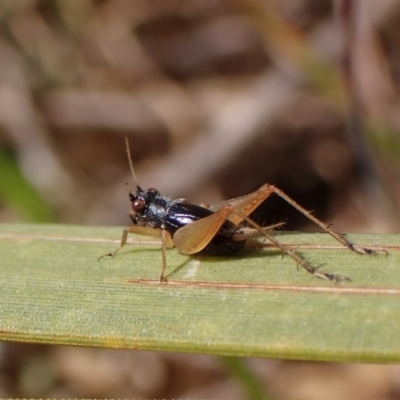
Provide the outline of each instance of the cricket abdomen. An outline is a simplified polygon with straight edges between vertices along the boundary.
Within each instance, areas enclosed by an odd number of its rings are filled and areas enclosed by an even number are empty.
[[[217,233],[207,246],[204,249],[205,252],[215,255],[228,256],[232,255],[238,252],[246,244],[246,239],[238,241],[233,239],[233,234],[228,235],[224,234],[222,229],[222,233]],[[240,229],[235,226],[233,233],[239,233]],[[221,229],[225,227],[223,226]],[[232,230],[229,231],[232,232]]]

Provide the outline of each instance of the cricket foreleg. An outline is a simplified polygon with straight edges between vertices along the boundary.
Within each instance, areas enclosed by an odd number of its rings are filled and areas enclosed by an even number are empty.
[[[127,238],[129,233],[136,234],[153,237],[160,238],[160,235],[163,242],[163,247],[170,248],[175,247],[171,237],[168,234],[167,237],[163,236],[162,230],[158,228],[154,228],[145,226],[132,225],[124,228],[121,239],[120,244],[117,249],[112,252],[103,255],[98,258],[100,259],[106,257],[113,257],[117,253],[125,246],[127,242]]]
[[[160,277],[160,283],[165,282],[166,282],[165,273],[167,266],[167,261],[166,252],[167,244],[171,239],[172,241],[171,237],[165,229],[161,230],[162,250],[162,271]]]
[[[104,254],[97,259],[99,260],[105,257],[112,257],[124,247],[127,241],[127,237],[131,227],[129,226],[125,228],[124,228],[120,243],[119,247],[112,252]]]

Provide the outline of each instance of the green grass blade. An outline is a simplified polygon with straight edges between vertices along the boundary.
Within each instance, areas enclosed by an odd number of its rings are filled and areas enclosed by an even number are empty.
[[[207,353],[238,356],[260,356],[310,360],[389,362],[400,361],[400,235],[350,235],[349,239],[369,246],[388,246],[389,254],[360,255],[341,248],[333,239],[324,234],[278,233],[277,237],[284,243],[293,244],[317,265],[323,263],[326,271],[348,275],[353,280],[345,284],[335,284],[314,278],[295,266],[290,257],[283,257],[274,250],[245,251],[233,258],[221,258],[202,255],[191,257],[181,255],[174,249],[168,251],[168,284],[158,284],[161,256],[159,246],[142,237],[132,236],[131,241],[115,258],[97,261],[97,257],[112,250],[117,246],[122,229],[52,225],[20,225],[0,224],[0,339],[47,343]]]

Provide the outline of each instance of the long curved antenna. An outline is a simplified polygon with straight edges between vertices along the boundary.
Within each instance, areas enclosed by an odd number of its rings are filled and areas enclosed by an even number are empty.
[[[128,136],[125,136],[125,141],[126,149],[129,165],[134,182],[134,183],[137,187],[138,185],[136,177],[134,170],[133,163],[129,146]]]

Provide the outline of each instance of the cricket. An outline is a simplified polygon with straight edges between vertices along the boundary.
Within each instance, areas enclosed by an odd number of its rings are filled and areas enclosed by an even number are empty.
[[[321,271],[320,266],[315,266],[297,251],[286,246],[278,241],[273,232],[273,227],[262,227],[248,216],[272,194],[279,196],[302,214],[343,245],[352,251],[362,254],[374,254],[376,250],[357,245],[349,241],[343,234],[337,233],[290,197],[272,184],[265,184],[256,191],[246,195],[228,200],[212,206],[190,204],[183,198],[171,199],[160,194],[157,189],[150,188],[146,191],[141,188],[137,182],[127,137],[125,139],[126,149],[130,168],[136,190],[129,190],[129,199],[131,203],[131,209],[129,213],[132,224],[124,229],[119,247],[111,253],[105,254],[98,259],[115,256],[127,243],[128,233],[137,234],[161,238],[162,268],[159,282],[166,282],[165,274],[167,267],[167,248],[176,247],[178,251],[186,255],[191,255],[204,251],[214,255],[229,256],[239,251],[247,244],[251,243],[260,238],[267,240],[279,249],[283,254],[293,259],[297,266],[304,268],[311,275],[334,282],[349,281],[348,277]]]

